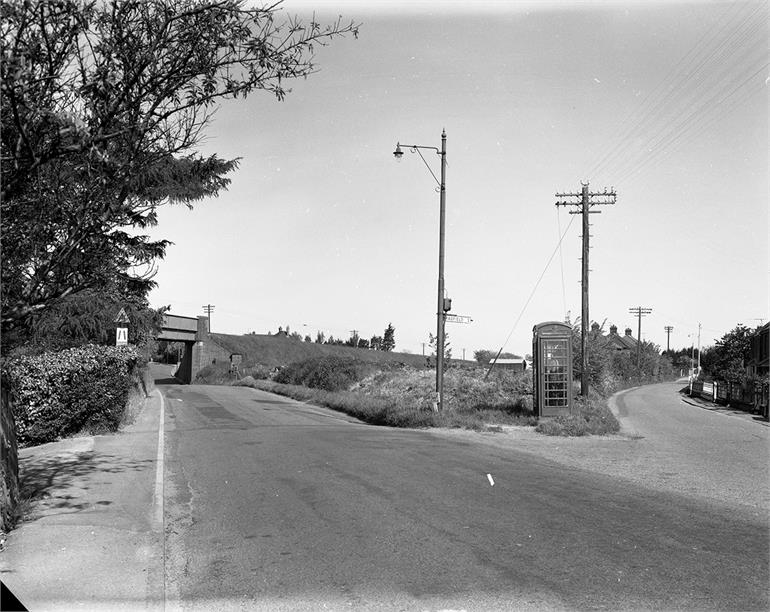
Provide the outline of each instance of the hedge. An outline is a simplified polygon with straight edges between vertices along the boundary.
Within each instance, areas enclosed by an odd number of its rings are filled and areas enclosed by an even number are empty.
[[[142,361],[139,353],[133,346],[117,347],[87,345],[56,352],[49,352],[34,356],[17,356],[5,360],[2,366],[3,384],[9,387],[14,414],[18,441],[21,446],[42,444],[84,431],[95,433],[117,430],[121,422],[132,386],[140,377]]]

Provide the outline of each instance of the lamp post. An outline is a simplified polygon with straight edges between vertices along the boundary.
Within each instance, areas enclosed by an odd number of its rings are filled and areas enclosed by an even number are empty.
[[[437,308],[437,339],[436,343],[437,363],[436,380],[437,406],[440,411],[443,407],[443,392],[445,320],[445,314],[448,309],[449,300],[445,300],[444,291],[444,263],[445,241],[445,210],[446,206],[445,197],[446,149],[446,132],[442,129],[441,142],[441,149],[434,147],[415,145],[403,145],[414,153],[418,153],[439,187],[440,200],[439,241],[438,285]],[[419,149],[429,149],[435,151],[441,158],[440,181],[437,177],[421,153]],[[399,142],[393,154],[397,161],[402,158],[403,152]]]

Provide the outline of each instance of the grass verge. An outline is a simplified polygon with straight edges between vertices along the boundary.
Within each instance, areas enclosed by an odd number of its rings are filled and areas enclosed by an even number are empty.
[[[608,405],[607,399],[600,396],[590,396],[586,401],[581,397],[574,399],[577,409],[575,414],[541,420],[536,427],[536,431],[543,434],[553,436],[577,437],[588,435],[604,435],[616,433],[620,430],[620,425],[617,419],[611,411]]]
[[[405,401],[392,395],[378,395],[356,391],[328,391],[296,385],[289,385],[247,377],[234,384],[259,389],[301,401],[306,401],[348,414],[370,424],[409,428],[443,427],[450,428],[462,428],[480,431],[500,431],[500,425],[532,426],[537,423],[530,410],[516,402],[498,402],[489,406],[457,406],[441,412],[433,412],[431,403]]]

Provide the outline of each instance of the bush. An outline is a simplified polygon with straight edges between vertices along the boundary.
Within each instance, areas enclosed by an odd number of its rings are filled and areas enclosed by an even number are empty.
[[[606,399],[592,394],[586,401],[581,397],[574,399],[578,410],[574,414],[541,420],[535,430],[546,435],[562,436],[605,435],[611,433],[617,433],[620,429],[620,425],[616,418],[609,408]]]
[[[365,373],[365,367],[360,363],[348,358],[333,356],[325,356],[307,359],[287,365],[274,376],[273,380],[281,384],[298,385],[332,392],[346,390],[355,383],[362,379]]]
[[[136,348],[86,345],[57,352],[49,352],[34,356],[29,355],[9,358],[2,365],[3,383],[9,386],[14,412],[19,443],[23,446],[41,444],[83,431],[98,433],[117,430],[121,423],[132,386],[141,382],[141,358]]]

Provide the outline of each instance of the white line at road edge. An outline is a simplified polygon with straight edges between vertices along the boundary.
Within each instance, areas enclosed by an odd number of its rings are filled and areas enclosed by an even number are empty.
[[[157,389],[156,389],[160,402],[158,437],[158,447],[157,452],[155,484],[153,498],[153,518],[154,526],[158,531],[163,531],[164,499],[164,483],[163,479],[164,471],[164,436],[165,404],[163,394]]]

